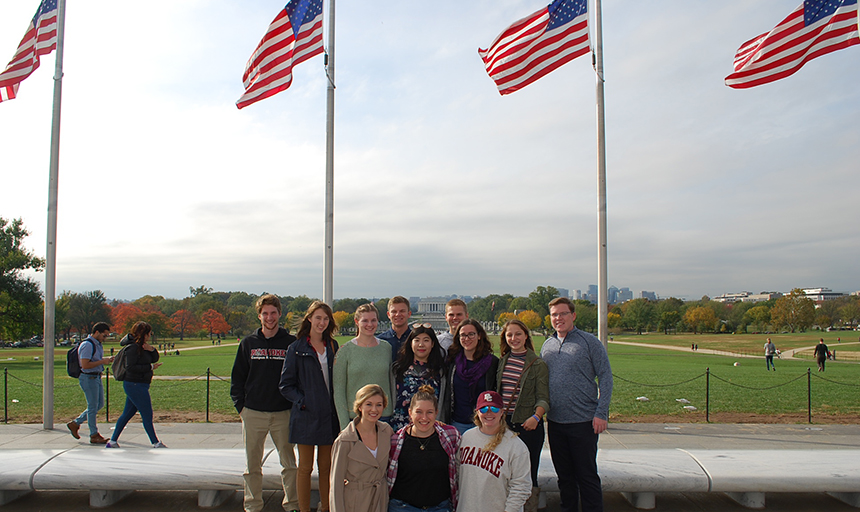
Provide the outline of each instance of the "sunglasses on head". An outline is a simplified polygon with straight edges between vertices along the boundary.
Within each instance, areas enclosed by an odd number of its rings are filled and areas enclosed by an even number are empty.
[[[421,327],[426,328],[432,328],[432,324],[428,323],[415,323],[411,325],[412,329],[416,329]]]
[[[500,412],[500,408],[495,406],[485,406],[480,408],[479,407],[478,411],[483,414],[486,414],[489,410],[493,413],[498,413]]]

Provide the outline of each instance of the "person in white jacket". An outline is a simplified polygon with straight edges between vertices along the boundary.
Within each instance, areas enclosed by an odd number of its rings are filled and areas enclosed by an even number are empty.
[[[503,412],[503,399],[496,391],[485,391],[480,394],[477,401],[475,423],[479,428],[470,429],[462,437],[459,453],[459,496],[458,511],[467,512],[479,510],[483,512],[521,512],[531,493],[530,459],[527,447],[515,434],[506,428]]]

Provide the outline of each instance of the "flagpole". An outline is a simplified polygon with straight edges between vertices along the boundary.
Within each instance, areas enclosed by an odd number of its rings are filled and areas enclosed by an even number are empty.
[[[333,267],[334,183],[334,110],[335,88],[335,0],[329,0],[329,22],[328,43],[326,67],[327,80],[326,127],[326,188],[325,211],[325,243],[324,266],[324,288],[323,299],[330,307],[333,303]]]
[[[607,346],[608,314],[607,240],[606,170],[605,129],[604,96],[604,80],[603,57],[601,0],[595,0],[594,47],[594,62],[596,74],[597,135],[598,151],[598,283],[598,336],[603,345]]]
[[[53,429],[54,417],[53,413],[54,403],[54,358],[55,324],[57,220],[60,128],[63,66],[65,5],[65,0],[58,0],[57,45],[56,49],[54,83],[49,182],[45,293],[43,346],[44,350],[43,373],[43,428],[47,430]]]

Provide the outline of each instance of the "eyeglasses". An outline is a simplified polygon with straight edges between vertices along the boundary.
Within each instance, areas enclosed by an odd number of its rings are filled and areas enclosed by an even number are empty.
[[[421,327],[426,328],[433,328],[432,324],[428,323],[413,323],[411,327],[412,329],[416,329]]]
[[[485,406],[478,409],[479,413],[486,414],[489,410],[493,413],[499,413],[501,409],[499,407],[493,406]]]
[[[468,333],[460,333],[460,339],[473,339],[478,337],[478,333],[476,332],[470,332]]]

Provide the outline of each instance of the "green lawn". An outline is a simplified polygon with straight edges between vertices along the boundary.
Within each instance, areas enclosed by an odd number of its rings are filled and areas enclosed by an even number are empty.
[[[812,367],[811,378],[813,422],[816,414],[860,415],[860,402],[856,398],[860,389],[860,364],[840,360],[828,363],[826,373],[820,374],[811,360],[777,359],[778,372],[766,372],[763,357],[746,358],[614,344],[610,344],[609,353],[615,379],[611,412],[612,417],[628,420],[641,415],[661,415],[692,416],[704,422],[706,387],[705,369],[710,367],[710,409],[712,413],[726,412],[805,415],[807,408],[807,368]],[[154,380],[151,390],[157,417],[167,411],[202,414],[206,407],[206,372],[210,368],[210,411],[221,419],[238,420],[229,397],[229,378],[236,351],[235,345],[189,350],[193,346],[212,346],[208,339],[176,343],[181,355],[162,355],[163,366],[157,371],[158,375],[187,376],[186,380]],[[0,349],[0,362],[7,371],[9,422],[41,422],[42,349]],[[698,340],[700,348],[741,351],[754,345],[758,356],[762,335],[670,335],[616,336],[614,340],[669,344],[688,348],[691,339]],[[65,422],[85,408],[85,402],[77,382],[65,374],[65,346],[55,350],[55,422]],[[784,351],[796,343],[803,347],[813,345],[819,333],[808,335],[772,335],[775,344]],[[115,421],[121,411],[125,398],[119,382],[111,380],[109,384],[110,421]],[[835,343],[836,333],[821,333],[830,347],[844,354],[860,354],[860,345]],[[538,352],[544,337],[534,336]],[[698,410],[694,412],[683,410],[684,405],[694,405]],[[498,352],[498,336],[491,339]],[[689,399],[690,404],[678,403],[676,399]],[[351,338],[339,337],[341,344]],[[644,395],[649,401],[636,401]],[[118,343],[107,343],[117,349]],[[841,336],[845,342],[852,338]]]

